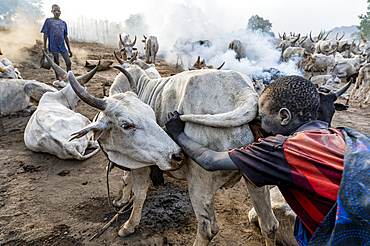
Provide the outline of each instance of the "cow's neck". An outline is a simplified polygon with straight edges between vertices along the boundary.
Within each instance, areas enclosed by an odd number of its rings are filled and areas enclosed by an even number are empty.
[[[171,77],[166,78],[152,79],[145,75],[144,75],[139,78],[137,85],[138,95],[138,96],[143,102],[148,104],[149,105],[154,109],[154,103],[161,97],[162,93],[161,93],[163,89],[166,84],[171,78]]]
[[[69,83],[67,86],[58,92],[56,92],[59,98],[58,97],[58,101],[68,108],[72,110],[74,110],[77,103],[79,99],[77,95],[75,93],[73,89]]]

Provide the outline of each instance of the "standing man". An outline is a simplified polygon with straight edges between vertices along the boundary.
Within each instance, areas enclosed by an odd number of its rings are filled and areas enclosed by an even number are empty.
[[[67,71],[71,70],[71,62],[69,57],[72,57],[72,53],[70,47],[69,42],[66,22],[60,19],[61,11],[58,5],[54,4],[51,11],[55,17],[46,19],[41,31],[44,35],[44,50],[52,53],[54,58],[54,62],[59,66],[59,53],[61,53],[67,67]],[[56,79],[59,80],[58,74],[56,72]],[[65,42],[67,44],[68,52],[65,46]],[[48,49],[46,45],[48,40]]]

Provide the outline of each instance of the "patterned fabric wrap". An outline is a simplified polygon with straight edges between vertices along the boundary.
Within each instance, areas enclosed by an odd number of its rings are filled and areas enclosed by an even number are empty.
[[[67,52],[67,50],[65,46],[65,39],[64,37],[68,35],[67,28],[67,23],[62,20],[61,19],[59,23],[57,23],[51,18],[47,18],[42,28],[41,33],[43,33],[47,34],[48,38],[48,46],[49,52],[54,53],[52,54],[58,53],[62,53]]]
[[[341,183],[339,189],[338,196],[336,204],[325,218],[322,224],[318,228],[312,237],[308,245],[324,246],[329,245],[333,246],[370,245],[370,137],[347,127],[339,128],[344,134],[346,142],[346,149],[344,159],[344,169]]]

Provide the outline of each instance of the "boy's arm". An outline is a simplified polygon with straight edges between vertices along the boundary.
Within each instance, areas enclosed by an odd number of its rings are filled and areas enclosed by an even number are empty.
[[[229,156],[227,152],[220,152],[214,151],[194,141],[187,136],[183,131],[185,123],[180,120],[177,110],[173,113],[168,113],[168,119],[166,123],[166,127],[168,131],[172,136],[175,142],[177,142],[187,155],[197,163],[203,168],[208,171],[225,170],[239,170],[239,169]]]
[[[47,45],[47,41],[48,37],[46,33],[45,32],[43,37],[44,41],[44,48],[45,52],[48,52]]]
[[[69,57],[72,57],[73,55],[70,48],[69,40],[67,35],[63,36],[65,37],[65,41],[68,49],[69,55]]]

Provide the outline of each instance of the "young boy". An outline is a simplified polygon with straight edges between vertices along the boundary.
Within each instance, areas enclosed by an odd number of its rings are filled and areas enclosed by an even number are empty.
[[[299,245],[318,245],[324,245],[328,242],[338,240],[342,243],[356,242],[356,245],[370,241],[370,210],[367,206],[370,198],[364,197],[365,205],[360,207],[366,211],[364,216],[368,220],[360,224],[358,216],[351,213],[353,206],[345,203],[349,200],[345,195],[349,187],[358,195],[351,199],[357,200],[363,191],[357,192],[358,187],[353,187],[352,178],[346,172],[346,182],[342,177],[344,166],[343,160],[359,141],[370,146],[369,138],[348,128],[342,129],[328,128],[328,123],[316,120],[318,107],[320,103],[319,95],[314,85],[308,80],[299,76],[287,76],[278,79],[268,86],[261,95],[258,103],[262,129],[271,137],[261,138],[256,142],[244,148],[231,150],[227,152],[217,152],[207,148],[195,142],[185,135],[183,131],[185,123],[181,121],[178,112],[170,113],[166,125],[168,131],[173,138],[182,148],[187,155],[205,169],[210,171],[221,170],[242,170],[246,177],[257,186],[272,185],[277,185],[290,206],[297,215],[297,219],[294,234]],[[366,229],[369,233],[357,232],[348,239],[338,239],[337,235],[346,236],[355,229]],[[365,166],[366,173],[361,183],[367,195],[369,179],[366,164]],[[353,160],[347,165],[350,171],[358,163],[359,156],[355,158],[352,152]],[[336,229],[333,230],[336,212],[337,214]],[[338,226],[338,222],[342,223],[342,227]],[[325,219],[329,212],[331,216]],[[367,159],[370,164],[367,152]]]
[[[59,53],[61,53],[67,67],[67,71],[71,70],[71,62],[69,57],[72,57],[72,53],[70,48],[67,29],[67,25],[64,21],[59,18],[61,14],[60,8],[58,5],[54,4],[51,11],[55,17],[46,19],[41,31],[44,35],[44,50],[52,53],[54,58],[54,62],[59,66]],[[56,79],[59,80],[58,74],[56,72]],[[65,46],[65,42],[67,44],[68,52]],[[48,50],[46,45],[48,40]]]

